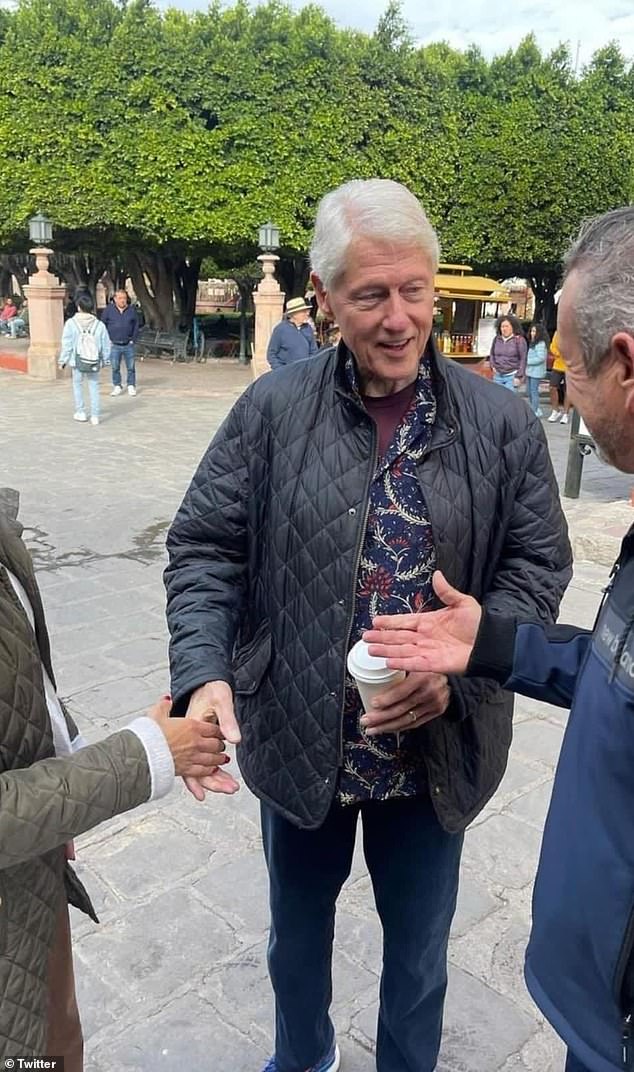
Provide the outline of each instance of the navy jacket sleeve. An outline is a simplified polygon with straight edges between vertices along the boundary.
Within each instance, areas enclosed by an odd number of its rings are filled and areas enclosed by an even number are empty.
[[[309,324],[310,329],[309,350],[309,357],[313,356],[320,351],[319,349],[316,338],[313,328]]]
[[[269,342],[267,350],[267,360],[271,369],[282,367],[283,362],[280,359],[281,335],[280,324],[273,329]]]
[[[167,593],[167,619],[170,636],[170,664],[174,715],[185,714],[189,697],[194,690],[207,682],[223,679],[233,687],[232,660],[233,648],[245,591],[247,567],[246,527],[248,472],[244,440],[248,423],[248,396],[247,392],[234,406],[212,441],[198,468],[167,535],[168,564],[164,576]]]
[[[138,312],[134,306],[130,306],[130,311],[132,323],[131,340],[134,344],[137,340],[140,328]]]
[[[566,708],[570,707],[578,675],[586,655],[592,632],[567,625],[546,625],[530,622],[522,622],[484,610],[482,621],[467,670],[467,675],[491,677],[509,691]]]

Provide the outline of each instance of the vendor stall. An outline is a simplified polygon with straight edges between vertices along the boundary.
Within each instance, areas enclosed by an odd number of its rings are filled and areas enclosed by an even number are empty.
[[[441,264],[435,279],[435,294],[434,333],[440,351],[448,356],[471,363],[479,362],[488,356],[500,304],[509,302],[509,294],[499,282],[486,277],[475,275],[469,266]]]

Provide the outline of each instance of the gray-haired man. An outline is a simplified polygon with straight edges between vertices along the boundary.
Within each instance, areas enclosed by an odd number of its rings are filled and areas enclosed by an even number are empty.
[[[241,774],[260,799],[272,918],[268,962],[276,1000],[276,1042],[267,1072],[336,1072],[340,1057],[330,1016],[332,947],[336,900],[351,867],[358,817],[362,818],[365,856],[385,934],[377,1046],[378,1072],[431,1072],[437,1062],[446,980],[446,948],[456,899],[463,830],[494,792],[504,772],[511,733],[511,701],[491,682],[415,673],[384,691],[373,710],[365,712],[345,670],[347,653],[379,610],[420,609],[434,599],[430,579],[436,564],[493,608],[552,621],[570,574],[570,552],[543,431],[524,402],[441,357],[430,340],[438,241],[417,199],[405,187],[387,180],[352,181],[325,197],[319,208],[312,251],[312,278],[321,308],[341,328],[341,343],[308,361],[260,378],[237,402],[204,458],[168,535],[170,563],[166,572],[174,712],[198,719],[214,712],[227,739],[237,743]],[[189,790],[234,792],[238,784],[222,770],[206,779],[188,779]]]

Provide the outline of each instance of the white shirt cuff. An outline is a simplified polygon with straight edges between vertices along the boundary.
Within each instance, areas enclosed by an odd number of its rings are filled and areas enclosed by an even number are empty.
[[[144,716],[136,719],[124,728],[133,731],[141,741],[146,751],[151,778],[151,793],[149,800],[159,799],[167,794],[173,787],[175,775],[174,762],[165,736],[157,723],[151,718]]]

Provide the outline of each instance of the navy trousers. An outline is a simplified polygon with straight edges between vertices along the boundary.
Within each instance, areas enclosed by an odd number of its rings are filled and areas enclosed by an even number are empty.
[[[441,1038],[443,1007],[447,981],[446,960],[449,931],[457,896],[462,835],[450,835],[441,828],[429,798],[422,796],[344,806],[334,803],[323,825],[315,831],[300,830],[262,803],[261,814],[264,848],[270,880],[271,927],[268,954],[269,971],[275,997],[275,1055],[279,1072],[305,1072],[320,1061],[332,1045],[334,1031],[329,1012],[332,996],[331,965],[336,899],[351,869],[358,818],[361,814],[364,853],[383,930],[383,953],[376,1059],[378,1072],[434,1072]]]

